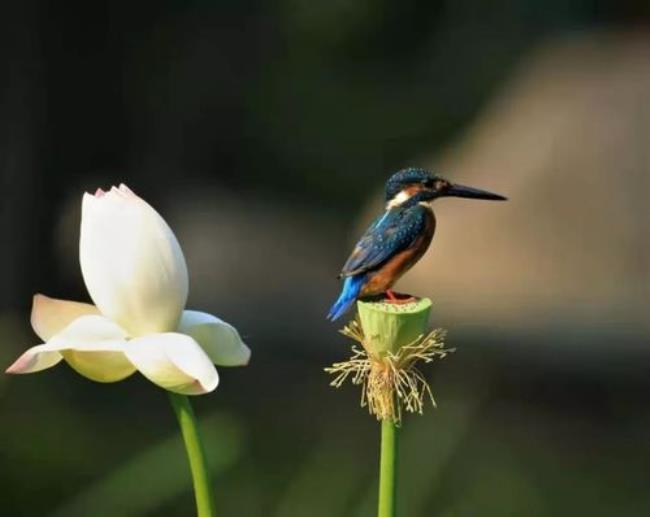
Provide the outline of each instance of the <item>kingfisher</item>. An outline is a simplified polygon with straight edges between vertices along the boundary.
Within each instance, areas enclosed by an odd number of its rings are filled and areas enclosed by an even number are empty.
[[[334,321],[343,315],[357,299],[384,294],[389,303],[403,303],[411,300],[398,297],[391,289],[395,282],[418,261],[429,247],[435,231],[436,221],[431,205],[435,199],[443,197],[456,197],[502,201],[508,199],[503,196],[483,190],[452,183],[446,179],[421,168],[407,168],[394,173],[385,184],[385,212],[374,220],[354,247],[339,276],[343,281],[341,293],[329,311],[328,319]]]

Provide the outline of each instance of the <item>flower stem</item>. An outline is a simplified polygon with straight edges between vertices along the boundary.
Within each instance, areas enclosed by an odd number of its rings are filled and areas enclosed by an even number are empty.
[[[381,421],[381,448],[379,488],[378,517],[395,517],[396,513],[397,472],[398,454],[398,428],[394,421],[388,418]]]
[[[189,399],[187,396],[169,392],[170,400],[180,426],[190,466],[197,509],[197,517],[214,517],[216,514],[213,491],[205,454],[198,427],[196,418]]]

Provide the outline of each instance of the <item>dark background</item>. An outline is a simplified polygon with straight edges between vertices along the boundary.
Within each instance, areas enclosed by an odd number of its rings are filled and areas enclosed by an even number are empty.
[[[435,325],[447,328],[456,353],[428,371],[439,407],[404,421],[400,495],[403,516],[641,516],[649,514],[650,262],[649,211],[650,58],[649,3],[638,1],[336,1],[53,2],[30,0],[0,4],[0,358],[6,366],[37,339],[28,326],[32,293],[87,300],[78,265],[77,246],[81,193],[124,181],[163,214],[177,234],[187,258],[191,276],[190,307],[212,312],[237,326],[254,353],[250,367],[220,370],[221,384],[214,394],[195,399],[214,466],[220,514],[243,516],[373,516],[379,425],[359,405],[357,389],[332,390],[322,368],[347,356],[348,343],[324,317],[339,288],[335,277],[363,223],[380,207],[382,183],[394,169],[414,165],[441,171],[453,180],[509,195],[507,205],[450,200],[436,203],[439,229],[431,250],[400,287],[434,300]],[[111,386],[91,383],[63,365],[37,375],[0,379],[0,498],[3,515],[192,515],[193,508],[188,471],[165,394],[137,376]]]

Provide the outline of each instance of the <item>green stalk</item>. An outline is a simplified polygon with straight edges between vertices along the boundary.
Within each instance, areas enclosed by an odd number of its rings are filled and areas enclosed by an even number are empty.
[[[214,517],[216,514],[213,491],[205,453],[198,428],[197,421],[188,397],[184,395],[169,392],[170,400],[180,426],[190,466],[197,509],[197,517]]]
[[[374,399],[379,404],[380,412],[375,414],[382,419],[381,428],[381,444],[378,513],[378,517],[396,517],[397,470],[398,460],[398,430],[399,412],[391,401],[401,404],[396,399],[396,389],[395,382],[386,372],[393,371],[389,361],[405,346],[411,345],[423,337],[427,332],[432,303],[430,299],[424,297],[405,304],[392,304],[381,302],[357,302],[359,321],[364,334],[363,345],[372,362],[381,367],[371,370],[369,384],[374,386],[375,392],[368,394],[368,400]]]
[[[395,517],[396,510],[397,475],[398,453],[398,426],[390,419],[383,419],[381,425],[381,446],[380,469],[378,510],[378,517]]]

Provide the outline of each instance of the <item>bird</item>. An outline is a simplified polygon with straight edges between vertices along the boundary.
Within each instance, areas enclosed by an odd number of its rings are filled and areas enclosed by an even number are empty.
[[[438,175],[421,168],[410,167],[399,171],[390,176],[385,185],[385,211],[374,220],[356,244],[338,277],[344,281],[340,294],[326,317],[332,322],[345,314],[357,299],[384,294],[388,303],[403,303],[412,299],[400,299],[391,289],[395,282],[423,256],[432,241],[436,226],[436,221],[431,205],[434,200],[443,197],[456,197],[487,200],[504,201],[506,197],[491,192],[453,183]]]

